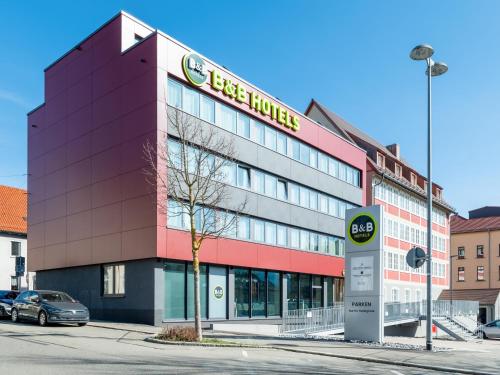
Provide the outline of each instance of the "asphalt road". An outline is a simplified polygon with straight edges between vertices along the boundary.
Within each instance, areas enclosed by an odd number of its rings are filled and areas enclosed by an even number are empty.
[[[8,321],[0,321],[0,373],[35,374],[139,374],[204,374],[208,373],[227,374],[267,374],[271,373],[286,374],[384,374],[394,375],[425,374],[438,374],[439,372],[356,361],[267,349],[194,347],[163,345],[144,342],[145,334],[95,327],[54,326],[42,327],[27,323],[14,324]]]

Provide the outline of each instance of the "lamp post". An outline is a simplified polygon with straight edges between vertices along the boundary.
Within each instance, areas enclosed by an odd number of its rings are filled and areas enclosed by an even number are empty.
[[[458,254],[452,255],[450,254],[450,297],[450,314],[453,319],[453,284],[452,286],[453,280],[453,276],[452,274],[453,268],[452,264],[453,258],[458,258],[459,256]]]
[[[432,350],[432,167],[432,133],[431,110],[431,85],[432,77],[438,76],[444,74],[448,69],[447,65],[443,63],[434,62],[431,58],[434,52],[433,48],[429,45],[418,45],[410,52],[410,58],[414,60],[425,60],[427,64],[427,68],[426,73],[428,77],[427,81],[428,85],[427,91],[428,97],[427,129],[428,133],[427,142],[427,169],[428,173],[427,180],[427,303],[426,326],[426,350]]]

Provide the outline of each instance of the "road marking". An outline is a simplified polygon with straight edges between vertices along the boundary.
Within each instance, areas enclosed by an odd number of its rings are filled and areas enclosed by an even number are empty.
[[[396,370],[390,370],[393,374],[398,375],[404,375],[404,374]]]
[[[242,356],[246,358],[248,357],[248,353],[244,350],[242,350]]]

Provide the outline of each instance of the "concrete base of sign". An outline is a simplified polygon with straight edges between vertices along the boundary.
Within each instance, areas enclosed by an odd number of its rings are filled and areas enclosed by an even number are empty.
[[[345,340],[357,340],[379,342],[383,342],[384,328],[381,319],[377,322],[377,319],[373,319],[374,316],[377,317],[383,314],[383,305],[381,302],[381,298],[377,296],[364,296],[360,297],[345,297],[345,308],[346,312],[345,317]]]

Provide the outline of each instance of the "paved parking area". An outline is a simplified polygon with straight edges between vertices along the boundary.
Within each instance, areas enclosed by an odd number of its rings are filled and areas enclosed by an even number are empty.
[[[90,326],[83,327],[61,326],[40,327],[29,323],[14,324],[8,321],[0,321],[0,373],[68,374],[86,374],[90,373],[109,374],[135,374],[139,373],[152,374],[204,374],[208,373],[229,374],[267,374],[271,373],[292,374],[383,374],[398,375],[421,374],[437,374],[441,373],[421,369],[355,361],[308,354],[304,354],[268,349],[195,347],[189,346],[175,346],[147,343],[142,340],[149,335],[144,333]]]

